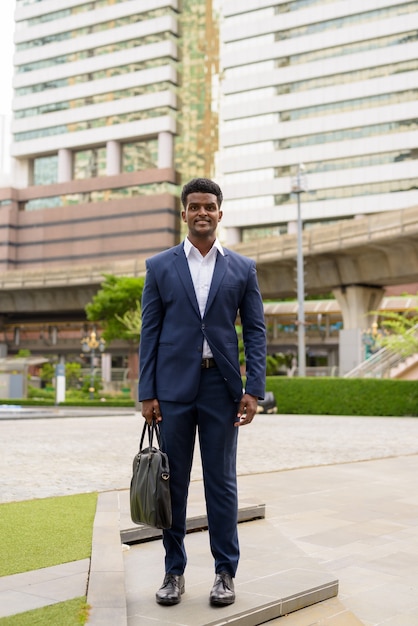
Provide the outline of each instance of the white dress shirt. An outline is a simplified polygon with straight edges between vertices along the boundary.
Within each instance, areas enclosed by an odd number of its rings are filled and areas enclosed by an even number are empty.
[[[186,236],[184,243],[184,251],[186,256],[194,287],[201,316],[203,318],[210,288],[218,252],[224,255],[223,249],[217,237],[211,249],[204,257],[200,252],[190,241]],[[204,338],[203,347],[202,358],[209,358],[214,357],[206,340]]]

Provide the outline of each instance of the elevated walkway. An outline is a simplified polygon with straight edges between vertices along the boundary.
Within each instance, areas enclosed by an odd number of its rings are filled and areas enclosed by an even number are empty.
[[[347,285],[365,285],[377,287],[418,282],[418,256],[415,251],[418,238],[418,206],[405,209],[370,215],[360,218],[340,221],[327,225],[319,225],[303,231],[303,249],[306,272],[306,290],[308,294],[323,293]],[[100,286],[104,274],[112,274],[116,276],[145,276],[145,256],[139,256],[131,259],[85,265],[72,263],[67,266],[48,267],[47,271],[41,260],[38,268],[8,270],[0,274],[0,289],[3,293],[3,312],[13,311],[13,299],[18,304],[17,298],[20,292],[26,292],[26,306],[29,298],[37,311],[49,303],[38,300],[37,292],[64,290],[73,290]],[[295,295],[295,264],[297,253],[297,234],[286,234],[234,245],[230,248],[257,261],[259,280],[263,298],[268,299],[288,298]],[[408,263],[403,262],[407,256]]]

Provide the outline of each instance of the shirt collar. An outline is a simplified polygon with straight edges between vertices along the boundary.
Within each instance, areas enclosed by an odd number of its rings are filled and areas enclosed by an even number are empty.
[[[186,237],[184,241],[184,251],[187,259],[188,258],[189,258],[190,253],[193,249],[200,253],[197,249],[190,241],[188,237]],[[219,238],[216,238],[212,247],[212,249],[215,248],[224,256],[224,251],[218,239]]]

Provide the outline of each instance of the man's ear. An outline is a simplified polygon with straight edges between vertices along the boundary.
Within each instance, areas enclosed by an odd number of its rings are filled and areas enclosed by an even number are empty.
[[[221,210],[219,210],[218,217],[218,221],[221,221],[223,215],[223,211]]]
[[[182,218],[183,222],[187,223],[186,215],[186,211],[184,210],[182,210],[181,213]]]

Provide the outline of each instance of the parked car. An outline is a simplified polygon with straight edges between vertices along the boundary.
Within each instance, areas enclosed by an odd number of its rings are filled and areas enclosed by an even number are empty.
[[[277,407],[273,392],[270,391],[266,391],[264,400],[258,400],[257,413],[272,414],[277,413]]]

